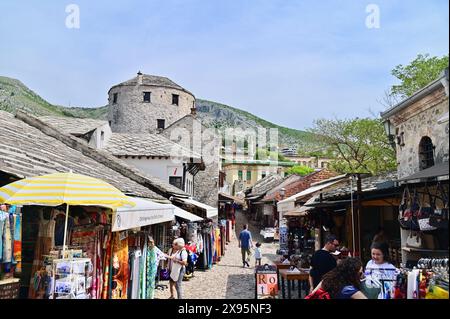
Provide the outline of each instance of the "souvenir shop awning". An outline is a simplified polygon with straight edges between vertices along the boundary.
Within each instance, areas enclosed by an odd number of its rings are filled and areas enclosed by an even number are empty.
[[[200,217],[184,210],[178,207],[174,206],[175,207],[174,212],[175,216],[184,219],[188,221],[195,222],[201,221],[204,220]]]
[[[405,182],[410,183],[427,181],[431,179],[442,180],[449,180],[449,165],[448,161],[443,163],[437,164],[431,167],[418,172],[402,179],[397,180],[400,182]]]
[[[312,210],[315,208],[307,205],[313,203],[320,197],[317,195],[311,198],[303,205],[297,209],[288,212],[284,214],[283,213],[283,217],[299,217],[308,215],[308,211]]]
[[[208,218],[212,218],[218,215],[218,209],[213,207],[197,201],[189,198],[178,198],[178,199],[187,204],[195,206],[200,208],[206,211],[207,215],[205,216]]]
[[[223,193],[219,193],[219,202],[233,202],[240,205],[244,205],[244,200],[234,196]]]
[[[136,228],[171,221],[174,219],[175,213],[174,215],[175,206],[171,204],[161,204],[143,198],[129,197],[135,204],[135,206],[131,208],[122,207],[114,211],[112,222],[112,230],[113,232]]]
[[[277,206],[279,211],[285,211],[294,210],[295,208],[295,203],[297,200],[327,188],[342,181],[347,175],[342,175],[337,178],[333,178],[331,181],[314,186],[311,187],[286,199],[278,202]]]

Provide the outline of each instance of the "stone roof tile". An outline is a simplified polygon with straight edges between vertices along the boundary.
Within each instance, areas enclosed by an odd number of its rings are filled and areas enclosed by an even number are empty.
[[[164,200],[164,197],[157,194],[146,187],[134,181],[114,170],[90,158],[79,151],[72,148],[60,141],[46,134],[40,130],[27,124],[10,113],[0,111],[0,170],[13,175],[19,178],[23,178],[58,172],[67,172],[71,170],[75,173],[82,174],[103,180],[107,182],[129,195],[159,200]]]

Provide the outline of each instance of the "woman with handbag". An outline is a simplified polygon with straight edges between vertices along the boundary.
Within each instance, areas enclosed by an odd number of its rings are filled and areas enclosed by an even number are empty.
[[[178,238],[173,241],[171,250],[168,257],[169,261],[170,278],[169,281],[171,297],[168,299],[175,299],[174,294],[174,290],[178,291],[177,292],[177,299],[182,299],[182,283],[186,268],[188,256],[187,250],[185,248],[185,242],[183,238]]]

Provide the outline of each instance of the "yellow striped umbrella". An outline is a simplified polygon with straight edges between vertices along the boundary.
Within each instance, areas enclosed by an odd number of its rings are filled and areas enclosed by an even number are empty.
[[[65,247],[67,229],[69,205],[98,206],[112,208],[136,205],[128,197],[115,187],[101,180],[87,176],[71,173],[57,173],[23,179],[9,184],[0,188],[0,203],[6,203],[12,205],[29,205],[58,206],[66,203],[66,215],[63,252]]]

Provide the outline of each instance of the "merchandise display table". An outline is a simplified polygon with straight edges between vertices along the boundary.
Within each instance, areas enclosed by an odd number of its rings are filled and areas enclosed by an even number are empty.
[[[293,272],[287,269],[279,269],[279,273],[281,277],[282,296],[284,300],[286,298],[285,285],[285,280],[287,283],[287,289],[288,299],[291,299],[291,284],[296,281],[298,282],[298,289],[299,299],[303,298],[302,297],[302,290],[305,291],[305,295],[307,294],[309,285],[308,281],[309,275],[309,269],[300,269],[300,272]]]

